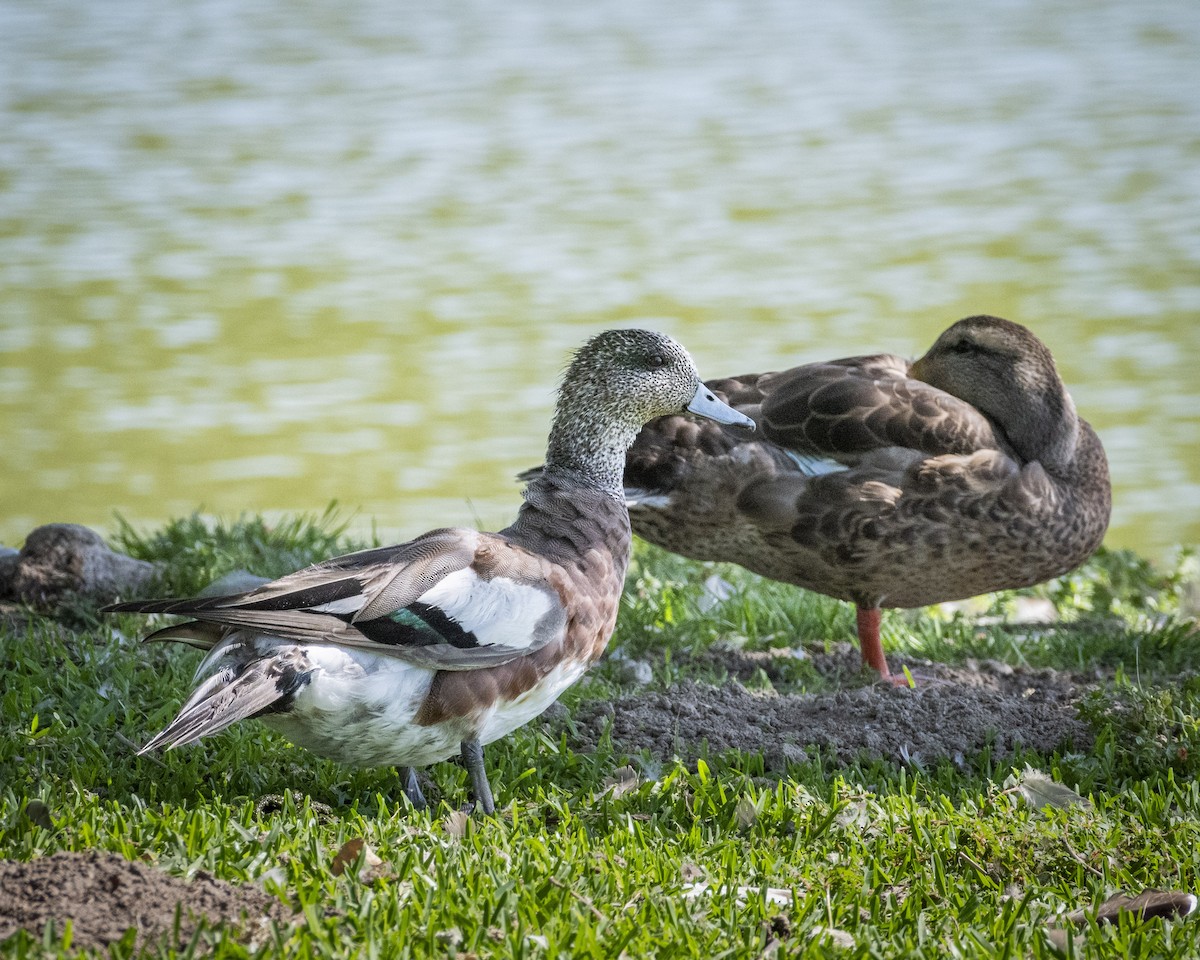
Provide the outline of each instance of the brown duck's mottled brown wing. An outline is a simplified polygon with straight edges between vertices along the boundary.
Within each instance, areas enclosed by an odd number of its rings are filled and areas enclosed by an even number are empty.
[[[678,413],[653,420],[642,429],[627,455],[625,473],[626,491],[650,492],[675,490],[685,481],[692,461],[698,458],[726,458],[739,449],[756,443],[760,438],[742,429],[720,425],[712,421]],[[733,408],[758,422],[763,399],[777,373],[761,373],[706,381],[706,386]]]
[[[807,454],[834,458],[852,464],[864,455],[884,448],[905,448],[933,456],[944,454],[968,454],[981,449],[997,449],[1009,453],[1009,445],[995,426],[973,406],[923,382],[908,377],[909,362],[894,355],[874,355],[806,365],[772,376],[761,404],[759,427],[762,436],[791,450]]]

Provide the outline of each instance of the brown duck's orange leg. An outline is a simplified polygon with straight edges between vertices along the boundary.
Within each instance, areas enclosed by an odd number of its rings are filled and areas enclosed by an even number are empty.
[[[895,677],[891,674],[883,652],[880,638],[881,612],[879,607],[866,608],[860,606],[856,608],[857,618],[857,629],[863,663],[877,671],[883,678],[898,686],[907,686],[909,681],[903,676]]]

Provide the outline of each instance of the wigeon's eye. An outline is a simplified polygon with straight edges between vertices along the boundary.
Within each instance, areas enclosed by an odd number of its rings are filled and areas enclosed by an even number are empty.
[[[955,353],[963,354],[971,352],[975,346],[970,341],[963,339],[965,340],[960,340],[951,345],[951,351]]]
[[[665,357],[660,354],[655,354],[650,357],[648,362],[651,369],[658,369],[664,367],[667,362]]]

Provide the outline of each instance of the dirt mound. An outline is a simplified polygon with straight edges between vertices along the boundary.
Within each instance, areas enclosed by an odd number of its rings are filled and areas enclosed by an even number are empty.
[[[236,886],[200,872],[191,882],[175,878],[149,865],[99,851],[61,853],[28,862],[0,861],[0,942],[25,929],[40,939],[47,923],[54,922],[60,937],[68,920],[73,924],[72,948],[103,948],[122,939],[129,929],[136,929],[139,948],[174,939],[177,906],[181,915],[175,948],[184,948],[202,925],[210,929],[222,924],[236,928],[246,941],[263,941],[270,932],[270,921],[286,924],[292,913],[280,901],[254,886]]]
[[[718,686],[686,681],[663,691],[646,691],[608,702],[585,702],[575,711],[576,745],[593,750],[611,720],[613,746],[632,755],[645,750],[658,759],[695,758],[706,746],[710,754],[732,749],[763,753],[768,768],[780,772],[788,763],[809,760],[811,746],[847,762],[865,756],[897,761],[931,762],[944,757],[958,761],[991,746],[996,757],[1008,756],[1016,746],[1047,753],[1069,744],[1083,750],[1091,745],[1091,730],[1078,718],[1076,707],[1084,688],[1068,674],[1051,670],[1021,671],[1000,664],[975,669],[931,668],[937,673],[922,676],[915,690],[898,689],[882,683],[826,695],[758,693],[733,680]]]

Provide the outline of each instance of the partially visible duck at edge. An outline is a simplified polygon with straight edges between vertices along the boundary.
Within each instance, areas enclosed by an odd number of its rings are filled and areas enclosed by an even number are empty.
[[[594,337],[578,351],[561,384],[543,472],[529,483],[515,523],[496,534],[456,528],[437,529],[404,544],[359,552],[322,562],[242,594],[223,597],[124,602],[105,608],[109,612],[180,614],[192,620],[154,632],[146,640],[178,640],[209,651],[196,674],[200,681],[172,722],[146,744],[141,752],[191,743],[254,716],[316,754],[358,766],[406,766],[403,789],[415,806],[425,805],[414,769],[461,754],[469,774],[474,804],[486,814],[495,811],[482,748],[539,715],[601,655],[614,628],[632,539],[622,486],[625,453],[643,424],[657,417],[686,410],[719,423],[753,428],[753,422],[715,397],[702,383],[686,350],[667,336],[639,330],[611,330]]]
[[[714,393],[760,425],[752,438],[682,416],[668,416],[646,426],[627,455],[625,489],[634,531],[650,542],[693,559],[731,561],[764,576],[856,604],[862,661],[888,679],[891,674],[880,643],[880,607],[915,607],[1039,583],[1077,568],[1099,546],[1110,519],[1111,493],[1107,460],[1096,433],[1076,412],[1048,348],[1024,326],[994,316],[973,316],[954,323],[915,363],[893,355],[862,356],[707,382]]]

